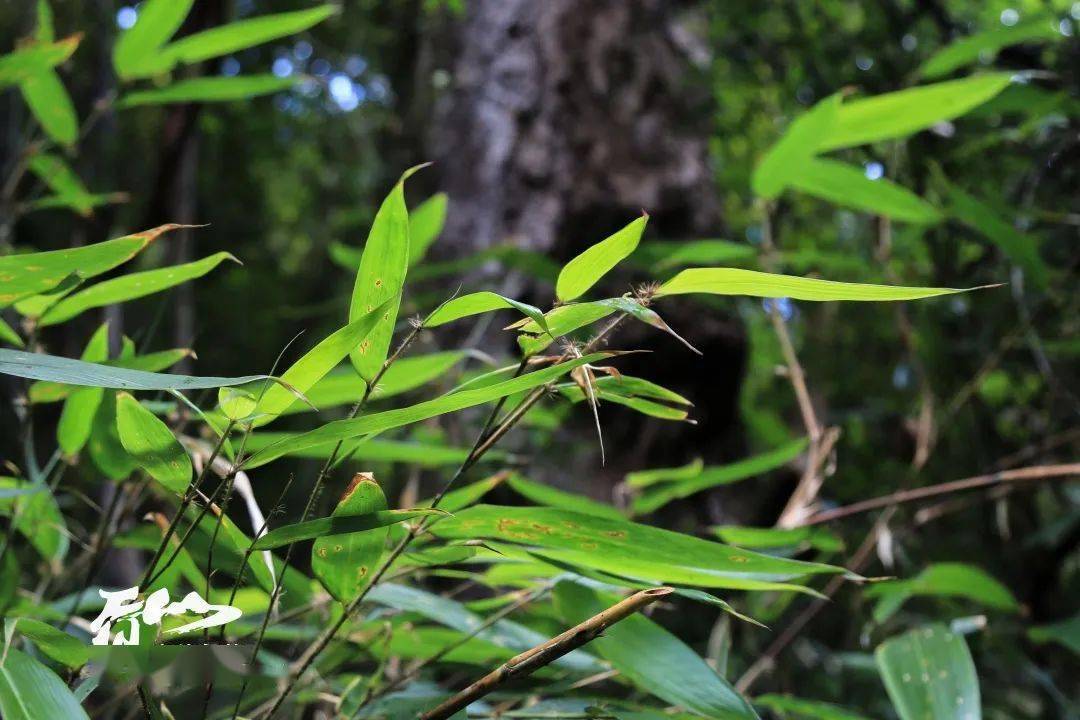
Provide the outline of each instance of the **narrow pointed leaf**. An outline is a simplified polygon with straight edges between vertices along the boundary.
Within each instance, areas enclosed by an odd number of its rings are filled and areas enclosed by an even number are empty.
[[[113,51],[113,65],[119,76],[126,79],[151,76],[167,71],[173,63],[161,56],[160,50],[173,36],[180,27],[193,5],[195,0],[147,0],[140,5],[136,24],[120,34]]]
[[[28,160],[27,167],[32,172],[55,193],[56,197],[61,198],[74,210],[83,215],[88,215],[94,206],[94,197],[67,163],[55,155],[47,153],[37,153]]]
[[[335,6],[327,4],[308,9],[262,16],[238,21],[186,36],[168,45],[162,50],[162,54],[174,61],[190,64],[221,56],[301,32],[321,22],[338,11]]]
[[[78,120],[72,100],[63,83],[55,71],[47,70],[28,78],[20,84],[20,90],[28,106],[43,129],[50,138],[61,145],[71,146],[78,137]]]
[[[299,78],[291,77],[281,78],[271,74],[229,77],[202,77],[179,81],[158,89],[132,91],[124,95],[118,103],[119,109],[150,105],[160,105],[193,102],[217,102],[232,101],[272,94],[289,88],[296,84]]]
[[[515,309],[538,324],[542,328],[546,326],[546,322],[543,312],[533,306],[487,291],[482,291],[454,298],[439,306],[425,321],[425,327],[436,327],[462,318],[497,310],[510,309]]]
[[[171,492],[178,494],[184,493],[190,483],[193,471],[190,458],[167,425],[145,408],[130,394],[124,392],[117,394],[117,428],[120,441],[124,448],[143,470]]]
[[[33,658],[16,649],[7,647],[0,660],[0,715],[7,720],[56,720],[60,718],[67,720],[90,720],[88,715],[64,682],[51,670]]]
[[[58,42],[48,43],[36,43],[0,57],[0,89],[19,84],[53,68],[66,60],[73,54],[81,39],[81,35],[74,35]]]
[[[448,196],[444,193],[437,193],[420,204],[409,213],[409,265],[413,266],[423,258],[429,248],[442,231],[445,221],[447,210]]]
[[[968,290],[947,288],[893,286],[840,282],[732,268],[690,268],[682,271],[660,288],[656,296],[696,293],[774,298],[784,297],[808,301],[894,301],[919,299],[963,292]]]
[[[377,528],[367,529],[356,532],[316,538],[312,548],[311,565],[313,573],[333,597],[344,604],[350,602],[367,582],[384,551],[389,530],[385,525]],[[331,517],[361,516],[387,510],[387,502],[384,493],[371,475],[360,473],[355,476],[352,483],[334,509]]]
[[[342,515],[326,517],[280,527],[259,538],[255,543],[255,550],[270,550],[297,542],[323,537],[329,537],[381,528],[417,517],[444,514],[442,510],[430,509],[376,511],[357,515]]]
[[[101,388],[83,387],[72,390],[65,399],[57,426],[57,441],[60,448],[68,457],[79,452],[90,437],[94,420],[103,397],[104,392]],[[104,362],[108,357],[108,324],[102,324],[88,342],[80,359],[87,362]]]
[[[1060,39],[1061,35],[1053,19],[1043,16],[1009,26],[1002,26],[955,40],[936,52],[920,66],[919,71],[923,78],[931,79],[946,75],[961,67],[972,64],[984,58],[993,58],[1002,49],[1009,46],[1034,41]]]
[[[751,185],[755,194],[763,198],[770,199],[777,197],[796,175],[800,175],[813,157],[835,123],[843,95],[838,93],[822,100],[792,123],[783,136],[771,147],[755,168],[751,180]]]
[[[791,184],[795,189],[836,204],[888,217],[895,220],[923,224],[938,223],[942,218],[941,212],[921,198],[908,190],[884,178],[874,180],[868,179],[862,169],[832,159],[810,159],[791,179]]]
[[[922,596],[937,597],[964,598],[994,609],[1015,613],[1021,607],[1009,589],[979,567],[962,563],[935,563],[926,567],[913,578],[876,583],[866,588],[865,596],[879,599],[873,611],[875,621],[882,623],[898,611],[909,598]]]
[[[183,359],[191,357],[193,353],[187,349],[173,349],[150,353],[143,355],[104,361],[103,364],[117,367],[155,372],[166,369]],[[29,390],[30,402],[38,404],[62,401],[75,389],[71,386],[61,383],[46,381],[39,381],[32,384]]]
[[[879,671],[894,707],[901,720],[978,720],[981,716],[980,693],[974,662],[963,638],[942,625],[931,625],[913,630],[885,642],[876,649],[875,656]]]
[[[516,473],[507,478],[506,483],[516,492],[536,504],[551,507],[560,508],[577,512],[620,520],[626,519],[623,513],[613,506],[591,499],[580,494],[568,492],[530,480]]]
[[[46,623],[30,618],[6,618],[5,623],[5,635],[9,636],[15,632],[31,640],[44,655],[71,668],[80,668],[89,661],[89,653],[84,642]]]
[[[565,302],[573,300],[582,295],[620,262],[631,254],[637,247],[648,220],[649,215],[645,214],[602,241],[592,246],[568,262],[561,271],[556,283],[556,295],[560,301]]]
[[[16,331],[6,322],[0,317],[0,340],[18,348],[25,348],[25,343]]]

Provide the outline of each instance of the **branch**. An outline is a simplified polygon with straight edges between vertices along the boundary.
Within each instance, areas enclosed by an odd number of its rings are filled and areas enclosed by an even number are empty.
[[[902,491],[866,500],[815,514],[806,520],[802,525],[812,525],[824,523],[896,504],[906,503],[946,494],[1011,482],[1048,479],[1062,477],[1080,476],[1080,463],[1036,466],[992,473],[925,487]]]
[[[444,702],[434,709],[420,715],[418,720],[445,720],[475,701],[487,695],[513,679],[526,676],[598,637],[605,629],[673,592],[672,588],[660,587],[638,592],[559,635],[518,655]]]

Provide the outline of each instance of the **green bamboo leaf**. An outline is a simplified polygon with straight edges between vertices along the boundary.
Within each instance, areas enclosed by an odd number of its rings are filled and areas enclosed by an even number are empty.
[[[67,686],[56,674],[36,660],[16,649],[8,647],[0,659],[0,715],[7,720],[55,720],[59,718],[66,720],[90,720],[88,716]]]
[[[187,349],[171,349],[128,358],[118,358],[114,360],[107,360],[101,363],[110,366],[154,372],[167,369],[181,360],[193,356],[192,350]],[[37,381],[30,386],[28,395],[31,402],[35,404],[41,404],[61,401],[70,395],[75,388],[67,384],[49,381]]]
[[[696,293],[774,298],[786,297],[806,301],[895,301],[919,299],[963,292],[969,289],[891,286],[857,283],[848,283],[767,273],[735,268],[690,268],[682,271],[662,286],[657,293],[657,297],[681,294]]]
[[[754,698],[753,703],[773,711],[785,718],[789,717],[801,720],[870,720],[865,716],[856,714],[841,707],[833,704],[793,697],[789,695],[765,694]]]
[[[461,391],[408,407],[332,422],[304,434],[286,439],[252,455],[244,465],[248,467],[257,467],[278,458],[307,448],[341,440],[346,440],[403,426],[441,415],[489,402],[552,382],[575,367],[588,363],[593,363],[610,356],[606,353],[595,353],[482,388]],[[15,351],[0,351],[0,372],[4,372],[3,353]]]
[[[117,394],[117,428],[119,439],[124,448],[143,470],[168,490],[177,494],[184,494],[190,482],[193,470],[189,456],[166,424],[145,408],[130,394],[123,392]]]
[[[930,625],[887,640],[876,649],[875,655],[879,671],[894,707],[901,720],[979,720],[981,716],[980,693],[974,664],[964,638],[953,633],[942,625]]]
[[[546,327],[546,320],[542,311],[535,307],[489,291],[480,291],[451,299],[441,305],[424,320],[425,327],[436,327],[466,317],[493,311],[507,309],[515,309],[538,324],[541,328]]]
[[[516,492],[536,504],[550,507],[559,508],[612,519],[622,520],[626,517],[616,508],[610,505],[596,501],[582,495],[561,490],[528,479],[514,472],[505,482]]]
[[[755,168],[751,180],[752,191],[761,198],[771,199],[779,196],[794,176],[799,175],[811,160],[835,123],[843,97],[840,92],[822,100],[792,123],[785,133],[768,151]]]
[[[391,463],[395,462],[406,463],[426,468],[435,468],[461,464],[468,457],[469,448],[461,446],[451,446],[433,443],[362,438],[358,440],[345,441],[335,455],[340,458],[347,457],[357,462],[371,463],[382,462]],[[249,436],[246,448],[251,452],[257,452],[286,439],[297,437],[298,433],[259,432]],[[291,457],[328,459],[337,445],[336,441],[320,445],[310,446],[287,454]],[[486,460],[497,461],[506,459],[506,454],[493,449],[485,456]]]
[[[128,301],[156,293],[205,275],[226,260],[240,262],[228,252],[219,252],[194,262],[126,275],[105,281],[64,298],[50,308],[40,319],[39,324],[43,326],[53,325],[70,319],[90,309]]]
[[[331,516],[280,527],[260,537],[255,543],[255,550],[270,550],[287,545],[312,539],[350,533],[354,533],[381,528],[416,517],[445,514],[442,510],[430,509],[410,510],[387,510],[371,512],[358,515],[343,515]]]
[[[760,581],[781,582],[813,574],[845,572],[841,568],[762,555],[694,537],[632,522],[556,508],[512,507],[477,505],[432,525],[431,532],[444,539],[487,539],[536,547],[543,551],[542,557],[615,575],[651,582],[666,582],[707,587],[747,588]]]
[[[54,192],[56,197],[81,215],[88,216],[95,205],[95,196],[91,194],[69,165],[57,156],[46,153],[37,153],[28,160],[27,167],[32,172]]]
[[[272,94],[290,88],[298,82],[298,78],[292,77],[281,78],[271,74],[228,77],[202,77],[179,81],[158,89],[132,91],[124,95],[118,103],[117,107],[122,109],[148,105],[160,105],[193,102],[215,102],[232,101]]]
[[[5,618],[5,637],[10,637],[13,633],[17,632],[33,642],[44,655],[70,668],[78,669],[89,661],[89,653],[86,645],[80,640],[46,623],[30,618]]]
[[[67,358],[0,348],[0,373],[31,379],[52,381],[72,385],[128,390],[179,390],[208,389],[242,384],[273,378],[263,375],[233,377],[191,376],[133,370],[117,366],[92,363]]]
[[[844,103],[839,109],[827,135],[816,150],[826,151],[908,136],[944,121],[955,119],[994,97],[1010,84],[1012,75],[1008,73],[992,73],[912,88]]]
[[[837,161],[821,158],[808,160],[798,172],[789,177],[792,188],[842,206],[850,207],[901,221],[923,224],[938,223],[943,218],[940,211],[907,189],[884,178],[874,180],[868,179],[862,169]]]
[[[623,405],[647,415],[667,420],[683,421],[687,419],[688,411],[685,407],[673,407],[663,402],[681,406],[691,406],[690,401],[676,393],[644,379],[627,376],[609,376],[597,378],[593,384],[597,399]],[[581,402],[588,399],[584,389],[575,383],[566,383],[558,386],[560,392],[573,402]]]
[[[321,22],[338,11],[334,5],[326,4],[309,9],[262,16],[235,22],[186,36],[166,46],[160,53],[174,62],[190,64],[221,56],[301,32]]]
[[[29,108],[47,135],[61,145],[70,146],[76,141],[78,134],[78,120],[72,100],[59,76],[51,69],[32,76],[20,83],[20,90]]]
[[[152,76],[168,71],[172,66],[172,61],[161,55],[161,49],[173,36],[180,27],[194,4],[194,0],[147,0],[140,5],[135,25],[120,34],[113,51],[113,66],[120,77],[126,79]]]
[[[0,340],[1,340],[18,348],[25,348],[25,343],[16,331],[6,322],[0,317]]]
[[[556,296],[562,302],[568,302],[582,295],[620,262],[630,255],[637,247],[649,218],[648,214],[644,214],[604,240],[590,247],[567,263],[560,273],[556,282]]]
[[[76,34],[58,42],[44,43],[39,42],[0,57],[0,89],[23,82],[52,69],[69,58],[73,54],[81,39],[81,34]]]
[[[396,321],[408,266],[409,250],[409,218],[404,198],[404,182],[422,166],[406,170],[385,199],[377,212],[368,236],[357,272],[349,310],[349,321],[353,322],[392,299],[392,303],[383,310],[383,317],[369,336],[350,356],[353,365],[364,380],[369,383],[382,367],[387,357]]]
[[[73,274],[80,279],[87,279],[104,273],[133,258],[163,234],[186,226],[174,224],[168,224],[131,235],[77,248],[34,253],[19,254],[0,257],[0,307],[5,307],[25,297],[51,291]]]
[[[878,598],[878,602],[873,611],[875,622],[882,623],[898,611],[908,599],[919,596],[965,598],[992,608],[1009,612],[1017,612],[1021,607],[1009,589],[979,567],[962,563],[937,563],[926,566],[915,578],[876,583],[866,588],[865,595],[871,598]]]
[[[936,172],[937,182],[945,190],[949,213],[964,224],[973,229],[999,248],[1007,258],[1025,271],[1026,275],[1037,289],[1045,289],[1048,283],[1048,268],[1040,256],[1037,238],[1019,231],[993,207],[948,182],[941,173]]]
[[[254,413],[258,403],[258,399],[255,394],[242,388],[230,387],[223,387],[218,389],[218,406],[224,416],[230,420],[235,421],[246,419]]]
[[[772,450],[731,464],[702,468],[696,475],[658,486],[651,487],[632,501],[632,509],[637,514],[646,514],[651,513],[677,499],[685,498],[714,487],[733,483],[757,476],[783,466],[795,459],[805,450],[808,442],[804,437]]]
[[[959,68],[986,59],[993,59],[1001,49],[1013,45],[1041,40],[1061,39],[1055,20],[1047,17],[1038,17],[1033,19],[1010,26],[1001,26],[956,40],[937,51],[920,66],[919,72],[922,77],[931,79],[946,75]]]
[[[674,268],[698,265],[718,265],[742,261],[753,261],[757,255],[755,248],[748,244],[716,239],[701,239],[684,241],[661,240],[641,243],[631,259],[634,265],[655,273]]]
[[[281,377],[282,385],[276,385],[267,389],[254,411],[264,416],[256,420],[255,425],[264,425],[299,400],[295,393],[305,393],[367,339],[388,310],[397,305],[397,298],[390,298],[372,311],[357,315],[352,322],[328,336],[292,365]]]
[[[54,15],[48,0],[38,0],[36,7],[36,22],[34,38],[40,42],[48,43],[55,41]]]
[[[23,494],[14,494],[10,492],[0,494],[0,514],[11,518],[18,511],[18,518],[14,526],[45,560],[51,563],[63,560],[69,546],[69,542],[65,520],[52,493],[45,485],[11,477],[0,477],[0,491],[23,490],[29,488],[34,492]]]
[[[441,233],[445,222],[448,200],[446,193],[437,193],[420,204],[409,213],[409,263],[410,267],[422,260],[429,248]]]
[[[344,604],[350,602],[367,583],[384,551],[389,530],[386,525],[353,533],[338,534],[328,537],[317,537],[312,547],[311,566],[313,573],[333,597]],[[331,517],[363,516],[387,510],[386,496],[371,474],[358,473],[333,511]]]
[[[1055,642],[1070,650],[1080,656],[1080,613],[1071,618],[1060,622],[1028,628],[1027,637],[1032,641],[1041,644]]]
[[[107,478],[118,481],[126,478],[137,469],[138,465],[125,449],[120,440],[117,425],[117,401],[115,392],[105,392],[99,405],[92,426],[91,434],[86,446],[87,452],[94,466]]]
[[[749,702],[687,645],[674,635],[638,612],[606,628],[602,636],[592,641],[588,646],[635,686],[665,701],[706,717],[730,720],[743,718],[754,720],[758,717]],[[618,601],[618,596],[603,593],[573,582],[564,581],[557,584],[554,595],[556,608],[567,624],[583,622]]]
[[[633,488],[644,488],[657,483],[690,479],[698,477],[704,468],[703,461],[699,458],[683,466],[666,468],[656,468],[628,473],[625,479],[628,485]]]
[[[57,442],[62,451],[69,457],[79,452],[90,437],[93,423],[104,394],[102,388],[88,387],[80,387],[72,390],[65,400],[57,426]],[[87,362],[104,362],[108,357],[109,327],[107,323],[101,325],[88,342],[80,358]]]
[[[711,529],[721,541],[736,546],[757,549],[800,548],[806,546],[826,552],[837,552],[843,549],[844,543],[838,535],[824,528],[808,526],[793,528],[768,528],[737,526],[719,526]]]

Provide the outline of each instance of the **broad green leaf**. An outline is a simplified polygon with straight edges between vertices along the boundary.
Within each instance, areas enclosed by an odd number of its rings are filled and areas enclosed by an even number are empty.
[[[716,486],[734,483],[763,474],[785,465],[795,459],[806,449],[807,439],[798,439],[778,448],[731,464],[704,468],[697,474],[677,481],[651,487],[632,501],[632,508],[637,515],[650,513],[677,499],[685,498]]]
[[[312,572],[334,598],[343,603],[349,603],[365,585],[384,552],[388,533],[388,525],[362,530],[358,532],[317,537],[312,547],[311,564]],[[387,510],[387,503],[385,495],[373,476],[365,473],[358,473],[333,511],[331,517],[363,516]]]
[[[172,61],[190,64],[221,56],[301,32],[321,22],[337,12],[336,6],[327,4],[308,9],[269,15],[242,20],[186,36],[166,46],[161,53]]]
[[[753,719],[758,717],[749,702],[687,645],[674,635],[640,613],[636,613],[606,628],[601,636],[585,646],[606,660],[635,686],[669,703],[708,717],[720,720]],[[601,612],[619,600],[617,596],[599,592],[573,582],[564,581],[557,584],[554,597],[557,609],[567,623],[577,624]]]
[[[748,244],[716,239],[702,239],[686,241],[671,241],[661,240],[642,243],[631,258],[634,264],[655,273],[674,268],[697,265],[717,265],[741,261],[753,261],[757,255],[755,248]]]
[[[1019,611],[1019,604],[1009,589],[977,566],[960,563],[936,563],[927,566],[914,578],[877,583],[866,587],[865,596],[879,599],[873,611],[874,620],[881,623],[896,613],[909,598],[921,596],[942,597],[962,597],[995,609],[1011,612]]]
[[[36,492],[15,495],[11,494],[0,495],[0,514],[12,518],[17,511],[18,518],[14,526],[46,561],[53,562],[62,560],[70,546],[65,522],[55,498],[48,488],[40,484],[32,484],[27,481],[10,477],[0,477],[0,490],[20,490],[28,487],[33,488]]]
[[[442,231],[445,221],[447,209],[448,197],[445,193],[437,193],[423,202],[411,211],[409,215],[409,263],[410,267],[418,263],[425,255],[427,251]]]
[[[85,279],[102,274],[131,259],[164,233],[184,227],[176,224],[167,224],[136,234],[77,248],[43,252],[11,255],[0,257],[0,307],[7,306],[26,296],[48,292],[72,275]]]
[[[528,479],[514,472],[506,481],[511,488],[527,499],[539,505],[565,509],[587,514],[621,520],[625,517],[618,509],[610,505],[596,501],[582,495],[561,490]]]
[[[844,103],[838,110],[836,117],[818,150],[825,151],[861,145],[906,136],[960,116],[997,95],[1011,82],[1011,73],[992,73],[912,88]]]
[[[55,196],[81,215],[88,216],[95,205],[95,198],[86,188],[82,182],[66,162],[54,155],[46,153],[37,153],[28,160],[27,167],[32,172],[55,193]]]
[[[562,302],[572,301],[583,294],[619,263],[632,253],[637,247],[649,218],[646,213],[642,216],[602,241],[590,247],[567,263],[560,273],[556,283],[556,296]]]
[[[436,327],[462,318],[497,310],[510,309],[515,309],[534,321],[542,328],[546,326],[544,315],[538,308],[488,291],[481,291],[451,299],[440,306],[425,319],[425,327]]]
[[[1002,49],[1011,45],[1040,40],[1059,39],[1061,36],[1056,26],[1056,21],[1046,17],[1038,17],[1027,21],[1010,26],[1001,26],[956,40],[937,51],[919,67],[919,72],[922,77],[931,79],[946,75],[959,68],[987,58],[992,59]]]
[[[71,389],[65,401],[57,425],[57,442],[62,451],[68,456],[74,455],[80,451],[91,435],[92,425],[104,393],[101,388],[87,387]],[[104,362],[108,357],[109,327],[107,323],[100,326],[88,342],[80,358],[87,362]]]
[[[49,43],[36,43],[0,57],[0,89],[19,84],[53,68],[66,60],[73,54],[81,39],[81,35],[74,35],[60,41]]]
[[[650,582],[666,582],[709,587],[749,587],[756,581],[781,582],[813,574],[844,572],[841,568],[762,555],[694,537],[632,522],[555,508],[506,507],[477,504],[433,525],[431,530],[435,535],[448,539],[491,539],[541,548],[545,557],[619,576],[629,577]]]
[[[286,545],[311,539],[365,531],[384,527],[416,517],[444,514],[442,510],[428,509],[414,510],[386,510],[354,515],[336,515],[284,526],[269,532],[258,539],[255,544],[255,550],[270,550]]]
[[[70,146],[75,142],[78,136],[78,120],[72,100],[59,76],[53,70],[46,70],[27,79],[20,83],[20,90],[25,101],[39,123],[50,138],[61,145]]]
[[[116,106],[121,109],[148,105],[158,105],[193,102],[215,102],[232,101],[272,94],[292,87],[298,80],[294,77],[281,78],[271,74],[228,77],[202,77],[179,81],[157,89],[131,91],[124,95]]]
[[[792,177],[801,174],[833,127],[843,98],[840,92],[824,99],[793,122],[785,133],[768,151],[755,168],[751,180],[752,191],[761,198],[771,199],[777,197],[791,181]]]
[[[155,372],[166,369],[174,365],[181,360],[192,356],[192,351],[188,349],[173,349],[162,351],[154,352],[143,355],[104,361],[103,364],[117,367]],[[37,404],[57,402],[66,398],[76,388],[62,383],[47,381],[39,381],[30,385],[29,396],[31,402]]]
[[[842,206],[850,207],[901,221],[923,224],[932,224],[940,221],[943,216],[937,209],[910,191],[884,178],[874,180],[868,179],[862,169],[833,160],[817,158],[809,160],[799,171],[790,177],[790,185],[800,191]]]
[[[1080,655],[1080,613],[1069,619],[1060,622],[1028,628],[1027,635],[1030,640],[1037,643],[1046,643],[1055,642],[1069,649],[1075,654]]]
[[[282,441],[252,455],[244,465],[248,467],[257,467],[278,458],[307,448],[341,440],[346,440],[407,425],[427,419],[489,402],[552,382],[574,368],[587,363],[593,363],[610,356],[606,353],[595,353],[482,388],[461,391],[407,407],[329,423],[317,429]],[[4,371],[3,354],[11,351],[0,350],[0,372]]]
[[[229,252],[219,252],[200,260],[185,264],[130,274],[104,281],[67,297],[52,306],[40,319],[39,324],[43,326],[53,325],[70,319],[90,309],[120,303],[154,294],[191,280],[204,276],[226,260],[238,261]]]
[[[786,297],[806,301],[888,301],[911,300],[964,292],[965,289],[893,286],[840,282],[732,268],[690,268],[682,271],[662,286],[656,296],[696,293],[774,298]]]
[[[14,648],[6,647],[0,659],[0,716],[8,720],[90,720],[88,716],[67,686],[56,674],[38,661]]]
[[[201,377],[160,373],[129,369],[117,366],[92,363],[67,358],[0,348],[0,373],[38,380],[52,381],[72,385],[128,390],[180,390],[205,389],[244,384],[268,378],[264,375],[232,377]]]
[[[902,720],[979,720],[981,716],[980,693],[974,663],[963,637],[950,632],[944,625],[930,625],[887,640],[876,649],[875,656],[880,674],[896,711]]]
[[[767,694],[754,697],[753,703],[778,713],[781,718],[789,718],[795,720],[870,720],[865,716],[856,714],[834,704],[794,697],[788,695]]]
[[[170,69],[172,62],[162,56],[160,51],[180,27],[194,4],[194,0],[147,0],[140,5],[135,25],[120,34],[113,51],[113,65],[119,77],[127,79],[150,76],[162,73]]]
[[[353,365],[366,382],[370,382],[382,367],[387,357],[396,321],[408,266],[409,250],[409,217],[404,197],[404,182],[420,168],[415,166],[404,173],[378,209],[367,238],[355,280],[349,311],[350,323],[391,301],[383,311],[383,316],[369,336],[349,355]]]
[[[843,549],[844,544],[841,538],[833,532],[821,527],[808,526],[793,528],[781,528],[771,527],[767,528],[740,526],[719,526],[711,529],[719,539],[726,543],[737,546],[759,549],[788,548],[806,546],[826,552],[837,552]]]
[[[30,618],[5,618],[5,635],[10,637],[12,633],[17,632],[33,642],[44,655],[71,668],[80,668],[88,662],[89,654],[86,643],[46,623]]]
[[[189,456],[166,424],[144,407],[130,394],[123,392],[117,394],[117,429],[120,441],[124,448],[143,470],[168,490],[177,494],[183,494],[191,482],[193,469]]]
[[[267,389],[258,404],[256,412],[266,416],[256,421],[256,425],[265,424],[281,413],[298,400],[296,393],[304,394],[356,348],[364,344],[391,307],[396,307],[398,300],[393,298],[385,301],[372,311],[356,314],[350,323],[324,339],[291,366],[281,377],[282,385],[276,385]]]
[[[24,348],[25,344],[17,332],[6,322],[0,317],[0,340],[19,348]]]
[[[1025,271],[1026,275],[1037,289],[1044,289],[1048,282],[1048,268],[1039,255],[1038,239],[1031,235],[1020,232],[994,208],[945,180],[943,174],[937,173],[938,181],[945,189],[950,214],[964,224],[978,232],[999,248],[1006,257]]]

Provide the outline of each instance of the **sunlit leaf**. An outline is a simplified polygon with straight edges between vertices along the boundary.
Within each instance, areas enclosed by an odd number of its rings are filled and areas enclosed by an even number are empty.
[[[752,261],[757,255],[755,248],[748,244],[716,239],[702,239],[698,240],[681,241],[661,240],[641,243],[631,259],[635,265],[656,272],[674,268],[698,265],[718,265],[741,261]]]
[[[172,65],[172,61],[162,56],[160,50],[173,36],[180,27],[193,5],[195,0],[147,0],[139,6],[136,24],[120,34],[113,49],[113,66],[121,78],[147,77],[167,71]]]
[[[884,178],[873,180],[867,178],[863,169],[833,160],[816,158],[805,163],[801,169],[790,177],[790,185],[798,190],[841,206],[850,207],[901,221],[923,224],[938,223],[942,218],[940,211],[910,191]]]
[[[154,294],[191,280],[204,276],[226,260],[238,261],[229,252],[219,252],[200,260],[185,264],[130,274],[104,281],[64,298],[50,308],[40,319],[39,324],[43,326],[53,325],[70,319],[90,309],[120,303]]]
[[[436,193],[413,209],[409,215],[409,265],[413,266],[423,258],[429,248],[441,233],[444,225],[447,211],[448,196],[444,193]]]
[[[461,464],[470,453],[468,447],[457,447],[423,442],[401,441],[362,438],[358,440],[345,441],[337,454],[338,457],[347,457],[367,463],[382,462],[401,462],[423,467],[438,467]],[[250,435],[246,446],[249,451],[256,452],[294,436],[298,433],[259,432]],[[288,454],[293,457],[327,459],[338,445],[335,441],[324,444],[306,447]],[[492,460],[504,459],[505,455],[494,449],[485,457]]]
[[[496,310],[509,309],[514,309],[536,322],[542,327],[546,325],[543,312],[533,306],[487,291],[482,291],[453,298],[440,306],[425,320],[425,327],[436,327],[463,318]]]
[[[79,452],[91,435],[92,425],[103,397],[104,392],[101,388],[89,387],[72,388],[66,397],[57,425],[57,444],[66,455],[71,456]],[[108,359],[109,324],[102,324],[91,337],[81,356],[82,361],[99,363]]]
[[[944,625],[932,625],[910,631],[883,643],[874,651],[878,668],[895,710],[902,720],[976,720],[981,717],[980,692],[974,664],[963,637],[952,633]]]
[[[89,717],[63,680],[48,668],[33,658],[14,648],[4,647],[5,652],[0,657],[0,715],[7,720],[56,720],[61,717],[67,720],[89,720]]]
[[[750,182],[755,195],[768,199],[776,198],[787,186],[793,177],[801,174],[833,127],[842,101],[842,94],[838,93],[824,99],[794,121],[780,139],[769,150],[755,168]]]
[[[607,273],[636,249],[649,218],[645,214],[604,240],[590,247],[567,263],[560,273],[556,283],[556,295],[560,301],[567,302],[575,299],[583,294]]]
[[[117,428],[120,441],[124,448],[143,470],[168,490],[177,494],[184,493],[190,482],[193,470],[189,456],[166,424],[145,408],[130,394],[123,392],[117,394]]]
[[[368,581],[384,551],[388,532],[386,525],[357,532],[316,538],[312,548],[311,563],[312,571],[331,595],[342,603],[349,603]],[[387,510],[387,503],[385,495],[373,476],[365,473],[358,473],[334,509],[331,517],[360,516]]]
[[[1013,612],[1019,611],[1019,604],[1009,589],[983,570],[975,566],[962,563],[935,563],[928,566],[913,578],[876,583],[866,588],[865,596],[879,599],[873,611],[874,620],[881,623],[896,613],[909,598],[922,596],[939,597],[962,597],[998,610]]]
[[[890,286],[858,283],[848,283],[730,268],[690,268],[682,271],[662,286],[657,293],[658,297],[678,294],[699,293],[719,295],[735,295],[774,298],[786,297],[806,301],[894,301],[919,299],[962,292],[967,290],[946,288]]]
[[[18,84],[50,70],[66,60],[73,54],[81,39],[81,35],[74,35],[61,41],[50,43],[36,43],[0,57],[0,89]]]
[[[1032,19],[1009,26],[997,26],[989,30],[955,40],[937,51],[920,66],[919,71],[924,78],[931,79],[946,75],[959,68],[984,59],[992,59],[1002,49],[1009,46],[1033,41],[1059,39],[1061,36],[1054,20],[1047,17],[1037,17]]]
[[[61,145],[72,145],[78,137],[78,120],[72,100],[59,76],[53,70],[46,70],[31,77],[20,83],[20,90],[25,101],[39,123],[50,138]]]
[[[25,344],[19,334],[6,322],[0,318],[0,340],[18,348],[24,348]]]
[[[245,419],[254,413],[258,403],[258,397],[253,393],[242,388],[232,387],[223,387],[218,389],[218,407],[228,420],[236,421]]]
[[[937,123],[954,119],[992,98],[1010,84],[1010,73],[992,73],[912,88],[843,103],[818,150],[825,151],[903,137],[931,127]]]
[[[16,632],[32,641],[44,655],[71,668],[79,668],[86,664],[89,659],[89,653],[84,642],[46,623],[30,618],[18,618],[8,617],[4,623],[6,637]]]
[[[255,550],[269,550],[286,545],[316,538],[334,536],[346,533],[353,533],[380,528],[420,516],[442,514],[442,510],[424,509],[415,510],[386,510],[354,515],[342,515],[326,517],[279,527],[261,537],[255,543]]]
[[[229,77],[202,77],[179,81],[158,89],[131,91],[124,95],[117,104],[120,109],[140,106],[195,102],[218,102],[238,100],[272,94],[292,87],[299,79],[294,77],[281,78],[271,74]]]

